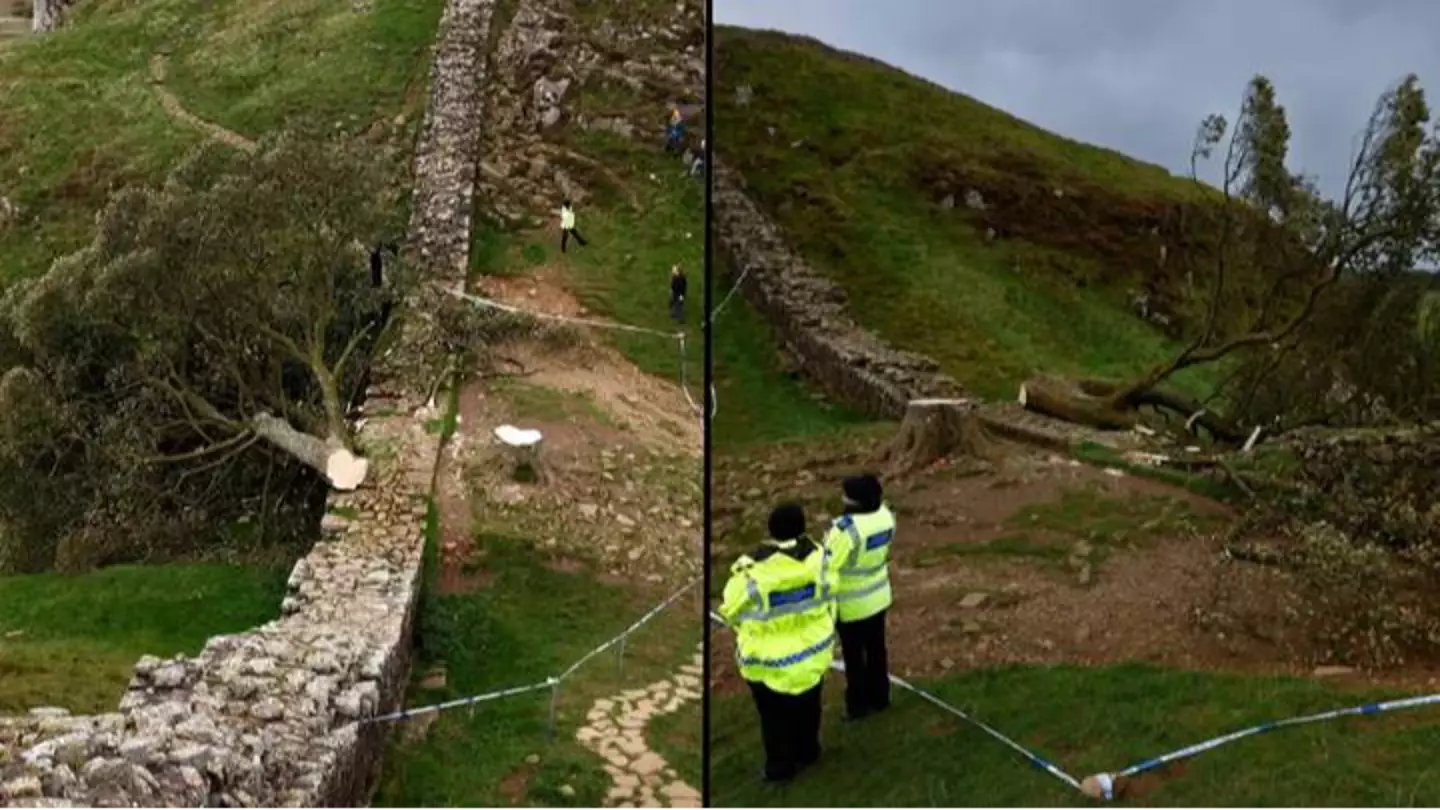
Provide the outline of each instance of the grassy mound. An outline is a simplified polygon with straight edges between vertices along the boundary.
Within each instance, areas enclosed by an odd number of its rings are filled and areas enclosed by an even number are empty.
[[[203,135],[167,114],[152,83],[149,63],[156,54],[167,55],[166,86],[190,113],[251,138],[304,118],[358,134],[400,126],[410,128],[423,106],[428,47],[443,7],[441,0],[375,0],[372,11],[358,13],[349,0],[215,0],[199,7],[183,0],[91,0],[78,5],[67,30],[18,42],[0,50],[0,193],[22,209],[20,221],[0,229],[0,280],[43,273],[55,257],[85,245],[96,213],[111,190],[130,183],[154,182]]]
[[[1218,220],[1217,195],[1160,168],[1046,132],[984,104],[863,57],[838,52],[812,40],[775,33],[722,27],[716,30],[716,112],[724,159],[743,173],[758,204],[778,222],[800,254],[842,286],[857,304],[851,315],[893,344],[934,357],[953,375],[982,396],[1011,399],[1017,383],[1038,371],[1106,376],[1128,376],[1170,356],[1178,333],[1146,322],[1128,304],[1133,291],[1147,293],[1154,308],[1171,313],[1176,328],[1191,319],[1192,281],[1202,290],[1211,263],[1202,238]],[[1206,388],[1205,369],[1175,379],[1178,388]]]

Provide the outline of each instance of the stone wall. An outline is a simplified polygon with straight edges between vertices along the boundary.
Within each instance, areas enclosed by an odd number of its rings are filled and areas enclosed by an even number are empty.
[[[26,717],[0,719],[0,806],[358,806],[368,804],[384,749],[387,725],[356,722],[403,701],[422,563],[424,517],[440,441],[425,430],[422,389],[406,379],[410,359],[430,335],[426,298],[409,307],[398,349],[376,364],[357,435],[364,453],[372,459],[372,478],[357,492],[331,495],[318,544],[293,569],[280,618],[246,633],[212,638],[196,657],[142,658],[115,713],[76,718],[59,709],[35,709]],[[437,281],[463,277],[468,251],[469,210],[474,181],[485,51],[492,0],[450,0],[441,23],[431,75],[430,105],[416,149],[408,258]]]
[[[743,275],[740,291],[762,313],[803,372],[829,397],[876,418],[899,419],[910,399],[961,396],[959,383],[940,372],[938,364],[929,358],[892,348],[849,317],[845,293],[835,284],[809,267],[802,258],[786,245],[778,229],[747,196],[740,176],[717,161],[712,171],[712,223],[718,248],[729,259],[733,272]]]

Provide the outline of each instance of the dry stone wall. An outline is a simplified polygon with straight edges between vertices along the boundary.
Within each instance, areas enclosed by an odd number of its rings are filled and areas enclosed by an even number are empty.
[[[376,364],[357,441],[372,460],[372,478],[357,492],[332,495],[315,549],[295,565],[278,619],[246,633],[212,638],[196,657],[142,658],[115,713],[77,718],[60,709],[40,708],[23,717],[0,718],[0,806],[358,806],[368,803],[384,748],[386,725],[357,722],[399,705],[408,676],[411,628],[420,585],[425,507],[439,441],[425,430],[423,394],[401,374],[431,332],[424,317],[409,317],[397,350]],[[416,150],[409,258],[437,281],[463,275],[468,251],[469,207],[474,181],[485,49],[493,0],[450,0],[441,23],[432,69],[430,105]],[[412,304],[409,315],[424,315],[427,302]]]
[[[785,242],[778,229],[746,194],[741,176],[717,161],[712,170],[713,225],[719,248],[729,260],[734,272],[744,277],[739,289],[767,320],[804,373],[828,396],[875,418],[899,419],[911,399],[961,396],[960,384],[941,372],[937,363],[930,358],[895,349],[856,323],[847,312],[847,299],[842,289],[807,265]]]

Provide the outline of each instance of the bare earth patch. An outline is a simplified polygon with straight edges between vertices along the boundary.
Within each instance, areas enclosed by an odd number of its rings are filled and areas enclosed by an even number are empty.
[[[886,622],[892,667],[902,677],[934,677],[961,670],[1016,663],[1100,665],[1139,661],[1182,668],[1270,674],[1323,675],[1397,686],[1435,685],[1435,672],[1428,667],[1383,673],[1333,673],[1315,669],[1318,647],[1285,612],[1294,589],[1276,569],[1224,560],[1220,533],[1232,515],[1227,507],[1185,490],[1130,475],[1120,475],[1047,453],[1007,444],[1007,456],[996,470],[968,476],[939,472],[887,484],[888,496],[900,525],[891,573],[897,599]],[[763,520],[758,487],[742,493],[739,482],[767,478],[775,500],[797,498],[813,503],[836,502],[840,478],[861,470],[863,457],[816,462],[792,451],[725,463],[716,476],[716,536],[721,539],[747,521]],[[729,632],[715,635],[713,670],[719,691],[739,690]],[[812,527],[827,516],[812,514]]]

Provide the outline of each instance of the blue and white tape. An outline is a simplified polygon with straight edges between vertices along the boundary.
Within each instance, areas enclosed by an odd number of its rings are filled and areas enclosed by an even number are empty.
[[[1268,722],[1219,736],[1135,764],[1114,773],[1118,777],[1130,777],[1222,746],[1240,739],[1265,733],[1278,729],[1315,723],[1347,716],[1371,715],[1426,706],[1440,703],[1440,693],[1422,696],[1372,703]]]
[[[972,717],[928,692],[892,674],[889,681],[972,724],[1018,753],[1040,769],[1087,795],[1092,795],[1083,785],[1090,782],[1105,800],[1114,800],[1117,779],[1127,778],[1209,751],[1238,740],[1283,728],[1305,725],[1350,716],[1367,716],[1440,704],[1440,693],[1365,704],[1263,723],[1215,737],[1135,764],[1117,771],[1097,773],[1080,782],[1058,766],[1039,756],[987,724]],[[710,611],[710,617],[715,623],[728,627],[716,612]],[[843,661],[833,661],[830,668],[844,672]]]
[[[912,693],[975,726],[985,733],[1018,753],[1038,768],[1062,781],[1076,790],[1081,790],[1080,783],[1075,778],[1053,763],[1039,756],[989,725],[973,717],[929,692],[914,685],[894,674],[889,674],[889,680],[895,685]],[[840,672],[846,671],[842,660],[832,660],[830,668]],[[711,611],[710,616],[713,621],[728,628],[717,612]]]
[[[362,725],[397,720],[406,720],[416,716],[467,706],[544,689],[556,690],[561,683],[592,658],[632,634],[653,619],[682,595],[699,583],[700,579],[695,578],[649,611],[619,634],[593,650],[567,669],[561,675],[549,677],[540,682],[452,700],[432,705],[403,709],[385,714],[361,719],[358,723]]]

